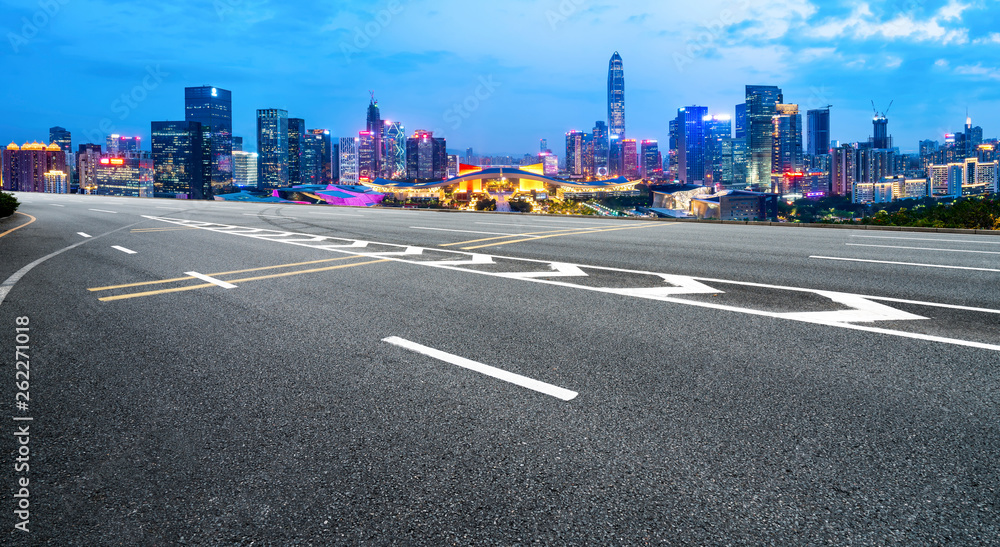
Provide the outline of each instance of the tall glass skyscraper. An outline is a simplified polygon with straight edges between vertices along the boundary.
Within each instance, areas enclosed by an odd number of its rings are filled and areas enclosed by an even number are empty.
[[[319,184],[332,184],[337,177],[337,174],[334,169],[335,157],[334,148],[330,131],[326,129],[312,129],[307,133],[317,136],[322,142],[321,163],[322,161],[321,171],[321,175]]]
[[[366,131],[370,134],[372,150],[370,157],[366,154],[360,154],[362,178],[365,178],[365,173],[371,173],[370,181],[382,175],[383,136],[384,126],[381,119],[379,105],[372,92],[371,101],[367,113],[367,120]],[[362,137],[362,149],[366,149],[365,139]]]
[[[643,140],[641,143],[641,175],[643,179],[648,181],[660,178],[662,175],[662,160],[658,148],[658,141],[654,140]]]
[[[772,167],[773,173],[781,174],[792,172],[801,172],[803,168],[802,123],[801,115],[797,104],[777,104],[776,113],[772,119],[773,129],[773,148]]]
[[[608,122],[609,136],[616,136],[622,140],[625,135],[625,84],[622,58],[616,50],[611,59],[609,65],[608,88]]]
[[[706,144],[707,140],[706,131],[706,118],[710,120],[707,107],[699,106],[689,106],[678,110],[676,121],[677,135],[676,143],[677,147],[678,179],[687,184],[704,183],[711,172],[710,164],[707,164]]]
[[[289,184],[306,184],[302,172],[302,166],[306,128],[304,119],[298,118],[288,118],[288,162]]]
[[[812,156],[830,154],[831,145],[830,128],[830,109],[828,107],[820,109],[812,109],[807,112],[808,136],[808,154]]]
[[[324,145],[322,134],[315,134],[307,131],[302,137],[300,169],[300,184],[304,184],[315,185],[322,184],[323,176],[323,161]]]
[[[763,86],[747,85],[746,90],[746,130],[749,156],[748,165],[748,172],[749,184],[760,189],[769,189],[771,185],[773,146],[773,117],[777,112],[777,105],[783,103],[783,95],[781,89],[775,86]]]
[[[575,176],[581,176],[584,174],[585,162],[584,158],[586,134],[583,132],[574,130],[566,133],[566,147],[565,151],[566,163],[566,167],[569,174]]]
[[[189,122],[198,122],[202,125],[204,145],[208,154],[204,159],[206,167],[206,177],[211,189],[220,189],[231,185],[233,176],[232,155],[232,98],[229,90],[208,86],[185,88],[185,120]]]
[[[187,195],[191,199],[206,199],[210,194],[209,182],[205,176],[204,161],[205,147],[203,141],[203,127],[199,122],[185,121],[151,122],[152,156],[154,167],[154,193],[159,194]]]
[[[355,137],[344,137],[340,139],[338,152],[339,162],[339,183],[347,185],[355,185],[359,183],[359,170],[358,143],[359,139]]]
[[[273,189],[289,186],[288,145],[288,111],[279,109],[259,109],[257,113],[258,181],[258,188],[263,189]]]

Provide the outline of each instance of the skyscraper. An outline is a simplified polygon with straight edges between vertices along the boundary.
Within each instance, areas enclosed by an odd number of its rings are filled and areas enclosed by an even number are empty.
[[[358,138],[354,137],[342,137],[339,142],[339,180],[340,184],[351,185],[355,185],[359,183]]]
[[[723,181],[724,160],[723,143],[732,139],[732,118],[728,115],[722,114],[704,117],[705,131],[705,159],[706,183],[719,184]],[[727,149],[726,154],[729,154],[731,149]]]
[[[207,154],[205,158],[207,192],[211,192],[231,185],[233,176],[232,157],[232,96],[229,90],[208,86],[185,88],[185,121],[202,123],[203,144],[206,148]],[[212,194],[206,194],[206,198]]]
[[[384,126],[382,122],[378,103],[374,96],[374,91],[371,94],[371,101],[367,113],[367,123],[366,130],[371,136],[373,150],[370,160],[363,154],[360,156],[362,176],[364,179],[364,173],[370,171],[371,175],[370,181],[382,175],[383,136]],[[362,143],[362,150],[365,146],[364,141]],[[365,165],[366,160],[371,165]]]
[[[141,151],[141,137],[127,137],[116,134],[107,136],[107,141],[106,152],[111,155],[119,155]]]
[[[257,113],[258,187],[263,190],[287,187],[289,183],[288,148],[288,111],[279,109],[259,109]]]
[[[288,118],[288,159],[289,185],[304,184],[302,173],[303,150],[306,131],[306,125],[304,119],[298,118]]]
[[[71,132],[62,127],[57,126],[49,129],[49,142],[57,144],[61,149],[65,156],[67,170],[67,184],[74,185],[78,184],[75,174],[76,166],[73,157]]]
[[[443,180],[447,174],[447,163],[446,142],[444,138],[434,138],[432,132],[418,129],[407,141],[407,151],[406,155],[407,167],[407,178],[415,180]]]
[[[258,154],[238,150],[234,150],[233,154],[234,166],[234,185],[241,188],[254,189],[258,189],[257,174],[257,166]]]
[[[369,131],[361,131],[358,137],[358,156],[359,176],[361,180],[369,181],[374,181],[379,175],[377,168],[377,154],[375,138],[375,134]]]
[[[385,128],[383,135],[383,146],[384,150],[383,161],[383,178],[391,180],[401,180],[406,178],[406,141],[405,130],[401,122],[392,122],[387,120],[384,122]]]
[[[315,134],[311,132],[307,132],[302,135],[301,157],[300,164],[300,184],[304,184],[313,185],[322,184],[323,178],[323,156],[325,147],[322,134]]]
[[[154,194],[184,195],[192,199],[206,199],[211,195],[210,182],[206,176],[204,156],[206,149],[203,142],[204,130],[200,122],[190,121],[164,121],[151,123],[152,157],[154,169],[153,178]]]
[[[239,151],[243,151],[243,138],[238,136],[233,136],[232,139],[233,146],[232,147],[233,152]],[[235,165],[234,168],[235,170]],[[234,176],[235,178],[235,173]]]
[[[888,118],[883,114],[876,114],[873,120],[874,135],[871,141],[872,143],[872,148],[885,150],[892,148],[892,140],[888,133]]]
[[[707,107],[699,106],[691,106],[678,109],[678,114],[676,119],[678,176],[679,180],[687,184],[700,184],[706,182],[706,175],[711,173],[710,166],[706,166],[706,118],[710,119]]]
[[[622,139],[616,135],[609,135],[608,171],[609,177],[616,177],[624,175],[623,153],[622,146]]]
[[[746,103],[742,103],[735,106],[735,138],[740,139],[746,139],[747,118]]]
[[[99,160],[96,169],[97,194],[109,196],[142,197],[154,197],[155,187],[154,160],[149,152],[141,151],[123,153],[122,157],[106,155]]]
[[[608,124],[609,136],[616,136],[620,139],[625,138],[625,84],[622,58],[616,50],[611,59],[609,65],[608,88]]]
[[[330,131],[326,129],[311,129],[308,133],[318,136],[322,142],[321,161],[322,159],[321,175],[319,184],[332,184],[337,177],[337,174],[334,169],[335,157],[334,147]]]
[[[622,139],[623,175],[631,181],[640,179],[640,175],[638,151],[638,144],[636,139]]]
[[[643,140],[641,143],[641,175],[644,180],[654,180],[662,177],[662,164],[659,152],[657,140]]]
[[[100,145],[96,144],[80,144],[76,156],[76,169],[78,176],[78,181],[80,192],[90,194],[96,191],[96,167],[102,154],[102,149]]]
[[[802,125],[801,116],[797,104],[777,104],[776,113],[772,118],[773,134],[772,174],[780,174],[794,172],[801,172],[803,168],[802,139]]]
[[[566,133],[566,169],[570,176],[583,176],[584,172],[585,161],[584,157],[585,153],[585,146],[586,134],[583,132],[575,130]]]
[[[67,172],[66,165],[66,156],[58,145],[54,143],[47,146],[37,142],[32,142],[19,147],[12,142],[2,153],[2,172],[3,190],[25,192],[45,192],[45,174],[52,171]]]
[[[808,146],[807,153],[811,156],[830,154],[831,145],[830,128],[830,107],[819,109],[812,109],[807,112],[807,122]]]
[[[777,105],[783,102],[783,95],[781,89],[775,86],[763,86],[747,85],[746,90],[746,130],[749,156],[748,163],[748,181],[750,185],[760,189],[769,189],[771,184],[773,145],[773,117],[777,111]]]

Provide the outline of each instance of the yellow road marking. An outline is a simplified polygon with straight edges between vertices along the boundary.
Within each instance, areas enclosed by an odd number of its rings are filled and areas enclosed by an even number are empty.
[[[622,230],[629,230],[649,228],[654,226],[639,226],[615,228],[594,230],[582,231],[569,233],[546,235],[517,240],[494,243],[483,245],[467,247],[461,248],[464,250],[471,250],[483,248],[537,240],[558,237],[606,232]]]
[[[1,234],[0,233],[0,237],[3,237],[34,222],[38,219],[32,216],[25,213],[19,212],[15,212],[15,214],[19,214],[25,216],[31,219],[30,221],[26,223],[11,229]]]
[[[390,261],[389,259],[382,259],[373,261],[322,268],[283,273],[228,281],[233,284],[268,279],[335,270]],[[217,286],[213,284],[203,284],[199,285],[152,291],[115,296],[99,298],[100,301],[113,301],[170,293],[194,290]]]
[[[513,237],[519,237],[529,235],[534,235],[558,233],[579,230],[582,228],[567,228],[569,229],[555,230],[551,230],[539,232],[531,232],[519,234],[513,234],[496,237],[485,238],[440,245],[442,247],[447,247],[487,241],[501,240]]]
[[[288,264],[226,272],[207,274],[212,277],[245,273],[290,267],[316,264],[364,257],[359,255],[354,255],[346,257]],[[188,276],[177,278],[162,280],[93,288],[86,289],[89,291],[96,292],[117,289],[171,283],[175,282],[196,279],[192,277]]]

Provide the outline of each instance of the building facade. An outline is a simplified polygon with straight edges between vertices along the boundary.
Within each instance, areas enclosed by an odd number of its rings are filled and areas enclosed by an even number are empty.
[[[746,136],[748,140],[748,168],[749,184],[756,188],[768,188],[771,182],[773,151],[773,118],[777,111],[777,105],[784,103],[781,89],[775,86],[765,86],[747,85],[746,90]]]
[[[232,121],[232,95],[229,90],[208,86],[185,88],[185,121],[200,123],[203,131],[202,143],[206,150],[202,157],[205,164],[206,191],[209,195],[232,184],[233,175],[232,154],[233,150]]]
[[[626,133],[625,124],[625,81],[622,57],[615,51],[609,63],[608,90],[608,129],[609,137],[614,136],[620,139],[624,138]]]
[[[164,121],[151,123],[152,157],[154,168],[154,193],[164,196],[181,196],[193,199],[207,199],[211,194],[207,169],[211,167],[205,160],[207,149],[204,143],[204,129],[200,123],[195,121]]]
[[[339,162],[339,180],[340,184],[349,185],[358,185],[360,180],[359,172],[358,149],[359,139],[355,137],[344,137],[339,140],[339,149],[338,154]]]
[[[3,151],[2,160],[2,185],[4,191],[33,192],[45,193],[46,183],[46,173],[56,171],[68,173],[66,163],[66,155],[57,144],[53,143],[47,146],[38,142],[26,143],[20,147],[12,143]]]
[[[288,143],[288,111],[281,109],[259,109],[257,114],[258,172],[258,187],[263,190],[269,190],[289,186]]]

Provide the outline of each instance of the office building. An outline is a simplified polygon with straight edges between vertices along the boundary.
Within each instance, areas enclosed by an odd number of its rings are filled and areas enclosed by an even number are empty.
[[[65,194],[69,193],[68,173],[61,171],[49,171],[44,174],[44,193]]]
[[[596,121],[591,137],[593,150],[593,166],[595,179],[604,179],[608,178],[610,172],[609,167],[609,140],[608,127],[606,123],[602,121]]]
[[[369,131],[359,132],[358,143],[359,176],[362,181],[372,182],[379,177],[376,145],[375,134]]]
[[[383,178],[390,180],[404,180],[406,177],[406,142],[405,129],[401,122],[393,122],[387,120],[384,121],[383,144],[384,151],[383,158]]]
[[[232,136],[233,149],[232,147],[233,152],[243,151],[243,137],[237,136]],[[235,165],[234,168],[235,170]]]
[[[628,180],[632,181],[640,179],[640,173],[638,151],[638,143],[636,139],[625,139],[621,141],[623,162],[623,174]]]
[[[624,175],[623,153],[621,138],[616,135],[609,135],[609,147],[608,176],[612,178]]]
[[[797,104],[776,104],[776,113],[772,118],[773,130],[772,145],[773,149],[772,162],[772,174],[778,174],[793,172],[802,172],[803,168],[802,127],[802,121]]]
[[[335,146],[330,130],[324,129],[310,129],[307,134],[318,136],[322,142],[321,161],[321,175],[318,184],[332,184],[337,180],[339,173],[335,167],[336,163],[336,157]]]
[[[303,184],[314,185],[323,184],[323,168],[325,145],[322,133],[316,134],[311,132],[307,132],[302,135],[301,142],[301,150],[300,173],[299,184]]]
[[[58,145],[54,143],[47,146],[37,142],[33,142],[18,146],[12,142],[3,152],[2,159],[2,172],[3,190],[7,191],[30,192],[45,192],[45,174],[52,171],[68,172],[66,164],[66,156]]]
[[[232,134],[232,95],[229,90],[208,86],[185,88],[185,121],[201,123],[203,133],[203,146],[207,149],[203,159],[206,166],[205,172],[206,198],[232,183],[233,176],[232,153],[233,149]]]
[[[259,109],[257,113],[258,187],[263,190],[282,188],[289,186],[288,145],[288,111],[280,109]]]
[[[725,163],[732,158],[724,155],[723,142],[732,139],[732,117],[728,115],[706,115],[703,120],[704,124],[705,138],[705,185],[717,185],[723,183],[724,176],[723,172]]]
[[[663,174],[662,159],[658,147],[658,141],[654,140],[643,140],[641,143],[641,177],[645,180],[649,181],[661,179]]]
[[[769,188],[771,184],[773,149],[773,117],[777,112],[777,104],[783,104],[783,95],[781,89],[775,86],[765,86],[747,85],[746,90],[746,137],[748,141],[748,168],[749,184],[755,188]]]
[[[338,153],[339,161],[339,183],[346,185],[357,185],[359,181],[358,138],[354,137],[344,137],[339,140],[339,149]]]
[[[288,118],[288,182],[292,185],[304,184],[302,174],[303,149],[304,145],[305,137],[307,131],[304,119],[298,118]]]
[[[586,133],[580,131],[574,130],[566,133],[566,146],[565,153],[567,173],[571,176],[575,176],[579,177],[584,175],[585,158],[586,148]]]
[[[746,139],[747,118],[746,113],[746,103],[742,103],[737,105],[736,104],[735,115],[735,138],[740,139]]]
[[[850,145],[843,145],[832,150],[831,166],[830,170],[831,176],[831,186],[830,191],[832,195],[846,196],[850,194],[853,190],[857,175],[857,158],[856,149]]]
[[[701,106],[690,106],[679,109],[675,122],[676,132],[678,179],[685,184],[701,184],[710,178],[710,170],[706,170],[706,128],[705,121],[708,116],[708,108]],[[705,173],[709,173],[708,178]]]
[[[96,168],[103,153],[101,145],[88,143],[79,145],[75,158],[78,188],[81,193],[91,194],[96,192],[97,187],[96,182]]]
[[[406,154],[407,166],[407,178],[413,180],[445,180],[447,173],[447,163],[446,142],[444,138],[433,138],[433,132],[418,129],[407,141],[407,150]]]
[[[120,155],[105,155],[100,158],[96,168],[97,194],[105,196],[138,197],[154,197],[154,161],[152,155],[148,152],[127,152]]]
[[[242,189],[256,190],[258,187],[257,174],[258,176],[258,154],[234,150],[233,159],[234,185]]]
[[[370,181],[382,176],[383,137],[384,125],[382,121],[378,103],[372,91],[371,100],[367,112],[367,118],[366,131],[370,134],[371,144],[371,156],[367,155],[367,145],[363,136],[359,156],[362,178],[366,178],[365,174],[370,173]]]
[[[618,52],[614,52],[609,64],[608,89],[608,125],[609,137],[616,137],[622,140],[625,136],[625,83],[622,59]]]
[[[807,154],[810,156],[825,155],[830,153],[831,146],[830,123],[830,107],[819,109],[812,109],[807,111]]]
[[[194,121],[164,121],[151,123],[152,159],[154,168],[153,181],[155,194],[164,197],[183,197],[191,199],[207,199],[212,196],[207,169],[211,167],[204,159],[209,150],[204,143],[205,131],[201,123]]]
[[[141,138],[137,136],[135,137],[127,137],[116,134],[107,136],[106,153],[110,155],[116,155],[139,152],[141,149]]]

